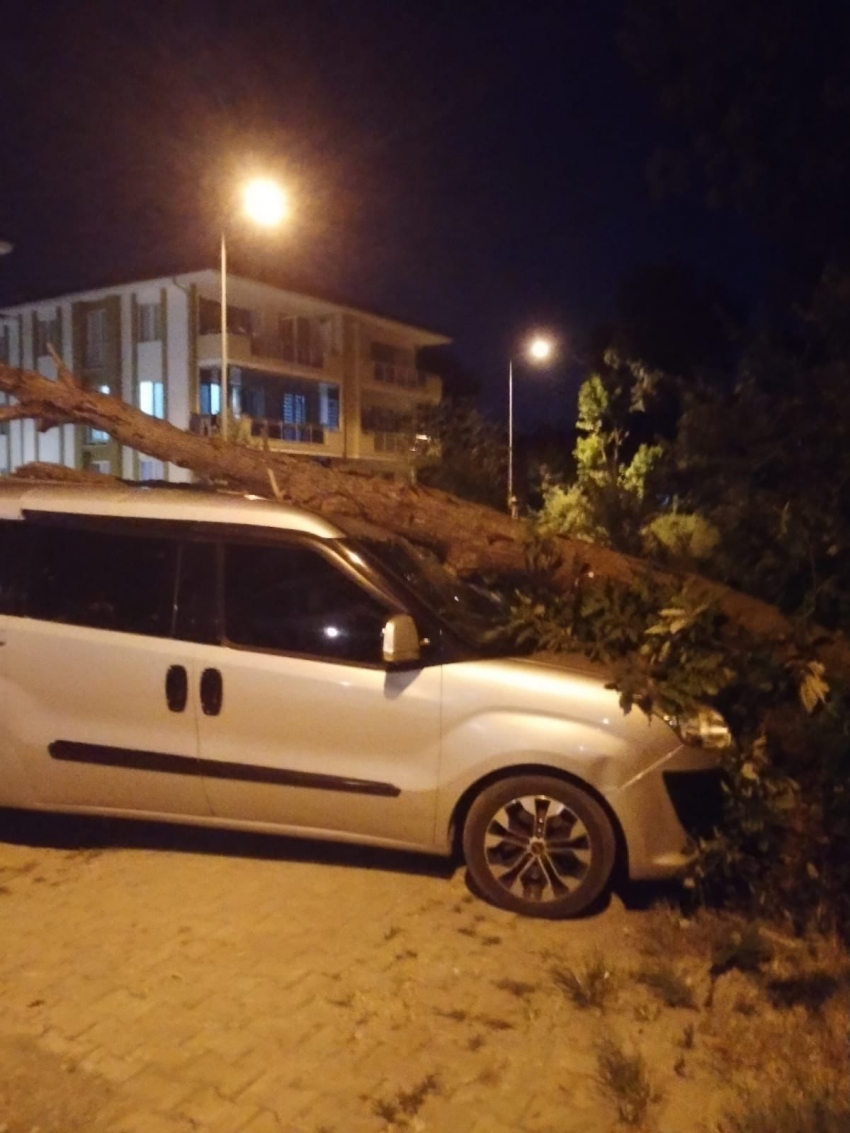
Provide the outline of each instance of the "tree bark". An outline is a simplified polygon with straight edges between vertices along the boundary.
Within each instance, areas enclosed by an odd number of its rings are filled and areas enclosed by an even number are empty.
[[[287,455],[192,434],[146,414],[118,398],[82,387],[55,354],[58,378],[54,381],[32,371],[0,364],[0,390],[15,398],[16,403],[0,406],[0,421],[35,419],[41,432],[67,422],[105,431],[119,443],[156,459],[190,470],[201,480],[280,500],[342,521],[360,519],[431,548],[458,574],[517,575],[526,569],[528,526],[490,508],[466,501],[444,492],[395,480],[379,474],[334,469],[308,457]],[[553,540],[558,562],[555,581],[566,590],[585,574],[627,583],[647,574],[666,580],[675,577],[640,560],[587,542],[560,537]],[[730,621],[757,637],[778,642],[788,637],[792,627],[774,606],[699,576],[689,575],[687,579],[697,595],[714,600]],[[834,638],[821,649],[822,660],[845,675],[850,674],[850,649],[843,638]],[[42,478],[95,477],[55,466],[30,465],[17,473]]]

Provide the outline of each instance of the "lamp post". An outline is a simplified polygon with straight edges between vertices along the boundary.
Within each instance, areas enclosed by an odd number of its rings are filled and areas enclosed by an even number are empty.
[[[512,357],[509,361],[508,386],[508,473],[507,504],[508,510],[512,518],[518,518],[517,503],[514,494],[514,430],[513,361]],[[530,361],[537,364],[542,364],[550,360],[554,347],[552,339],[538,334],[526,344],[522,355]]]
[[[267,227],[275,227],[287,213],[287,203],[283,192],[273,181],[266,179],[255,179],[244,187],[242,199],[244,213],[257,224]],[[227,440],[229,403],[228,378],[227,276],[227,251],[225,227],[222,225],[220,253],[221,346],[220,417],[220,433],[222,440]]]

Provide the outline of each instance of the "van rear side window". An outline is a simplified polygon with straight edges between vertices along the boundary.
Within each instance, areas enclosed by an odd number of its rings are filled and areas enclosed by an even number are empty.
[[[30,542],[26,605],[26,615],[38,619],[128,633],[167,637],[172,636],[177,554],[177,543],[165,538],[58,527],[27,527]]]
[[[21,583],[25,573],[25,526],[22,522],[13,520],[1,520],[0,525],[0,614],[14,615],[20,612],[22,599]]]

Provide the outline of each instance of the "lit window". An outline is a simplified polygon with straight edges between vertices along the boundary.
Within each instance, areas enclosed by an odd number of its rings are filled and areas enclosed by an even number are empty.
[[[139,406],[142,412],[160,419],[164,418],[164,386],[163,382],[143,381],[139,383]]]
[[[164,479],[164,467],[163,462],[152,458],[146,458],[142,457],[139,462],[139,480],[146,481],[160,480]]]

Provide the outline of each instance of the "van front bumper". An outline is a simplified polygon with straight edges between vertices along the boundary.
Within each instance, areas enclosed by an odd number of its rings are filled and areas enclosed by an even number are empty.
[[[629,877],[635,880],[648,880],[674,877],[684,872],[696,855],[696,838],[709,835],[720,819],[722,799],[720,765],[717,751],[681,745],[621,788],[605,796],[620,821],[626,844]]]

